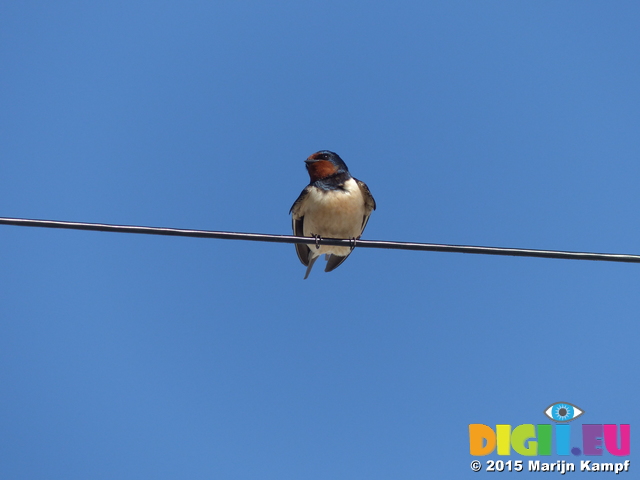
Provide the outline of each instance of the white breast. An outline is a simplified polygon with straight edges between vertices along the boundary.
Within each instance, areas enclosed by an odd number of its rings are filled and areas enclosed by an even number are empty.
[[[326,191],[316,188],[312,188],[299,214],[304,217],[303,232],[304,236],[320,235],[325,238],[355,238],[361,235],[365,208],[364,201],[360,188],[352,178],[344,182],[344,189]],[[346,255],[350,250],[346,247],[332,247],[324,246],[316,253],[334,253],[338,255]]]

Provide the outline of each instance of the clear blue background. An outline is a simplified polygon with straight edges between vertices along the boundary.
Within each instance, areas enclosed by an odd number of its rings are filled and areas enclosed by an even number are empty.
[[[289,208],[308,180],[302,160],[319,149],[335,150],[370,188],[378,203],[363,238],[373,239],[640,254],[640,35],[638,2],[303,2],[113,2],[3,2],[0,6],[0,216],[268,233],[290,233]],[[570,401],[585,411],[584,423],[629,423],[638,428],[640,265],[362,249],[330,275],[316,267],[308,281],[291,245],[127,235],[0,226],[0,478],[95,479],[183,478],[196,479],[366,479],[479,478],[469,469],[468,423],[550,423],[541,412],[553,402]]]

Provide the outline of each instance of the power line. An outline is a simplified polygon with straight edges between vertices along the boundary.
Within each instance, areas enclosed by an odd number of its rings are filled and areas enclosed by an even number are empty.
[[[317,240],[313,238],[288,235],[280,235],[213,231],[139,226],[87,223],[0,217],[0,224],[18,226],[97,231],[186,237],[257,241],[278,243],[341,246],[350,247],[354,244],[349,240],[324,238]],[[403,250],[430,251],[511,256],[601,261],[640,263],[640,255],[600,253],[578,252],[512,248],[454,245],[388,241],[368,240],[357,240],[356,244],[357,248],[381,248]]]

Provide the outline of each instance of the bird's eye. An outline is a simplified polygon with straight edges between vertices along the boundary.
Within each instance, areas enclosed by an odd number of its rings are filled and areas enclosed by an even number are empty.
[[[572,404],[565,402],[560,402],[551,405],[546,409],[544,413],[552,420],[559,422],[568,422],[574,420],[578,417],[582,415],[584,412],[576,406]]]

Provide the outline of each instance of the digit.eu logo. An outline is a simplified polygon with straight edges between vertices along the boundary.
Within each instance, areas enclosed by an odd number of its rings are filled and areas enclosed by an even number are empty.
[[[511,449],[522,456],[552,455],[552,440],[555,436],[555,454],[560,455],[581,455],[602,456],[605,451],[612,455],[619,456],[630,456],[630,424],[581,424],[582,438],[582,445],[571,447],[571,422],[584,414],[584,410],[568,402],[557,402],[546,408],[543,413],[556,424],[525,424],[517,425],[514,429],[510,424],[496,425],[495,429],[483,424],[469,424],[469,442],[471,456],[483,456],[491,454],[496,450],[498,455],[511,455]]]

